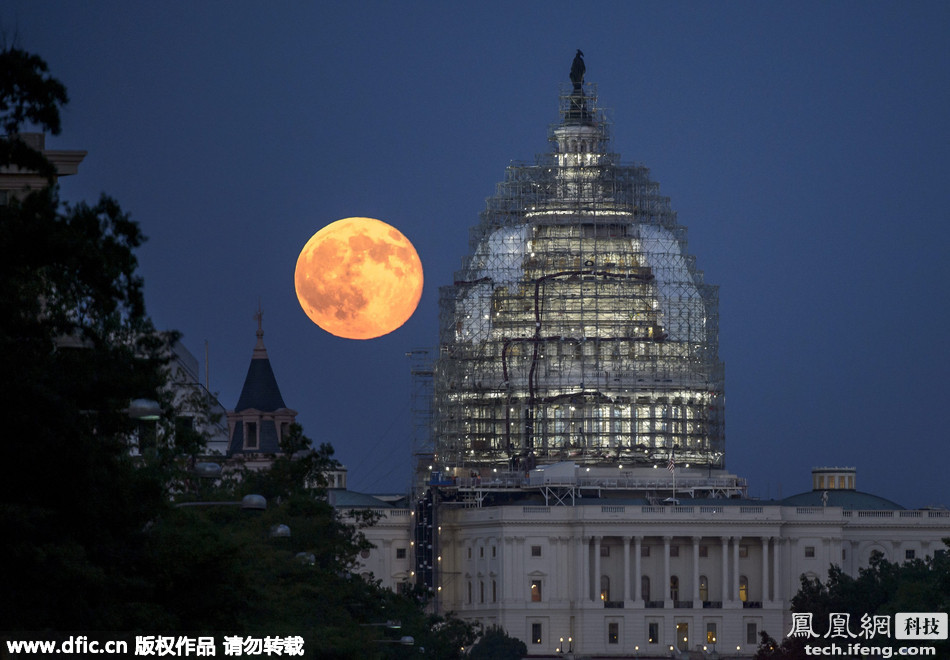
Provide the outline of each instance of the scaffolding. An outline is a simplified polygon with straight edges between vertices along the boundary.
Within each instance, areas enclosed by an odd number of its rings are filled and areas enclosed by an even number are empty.
[[[410,372],[411,381],[412,452],[415,471],[412,487],[412,495],[417,498],[425,490],[430,478],[428,467],[433,463],[435,451],[432,434],[433,367],[431,352],[427,349],[414,349],[405,353],[411,364]]]
[[[551,151],[530,164],[511,164],[471,234],[471,249],[452,285],[440,288],[440,344],[433,371],[433,421],[436,463],[453,477],[467,477],[492,466],[515,471],[564,460],[589,465],[646,465],[668,460],[674,451],[677,463],[724,468],[724,374],[718,355],[718,287],[706,284],[687,250],[686,231],[644,166],[623,164],[609,149],[608,123],[598,106],[595,84],[560,89],[560,122],[550,129]]]

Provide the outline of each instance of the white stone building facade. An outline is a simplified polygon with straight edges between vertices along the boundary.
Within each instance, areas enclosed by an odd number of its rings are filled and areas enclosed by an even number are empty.
[[[855,576],[876,550],[892,561],[926,557],[944,548],[941,538],[950,535],[950,512],[929,510],[851,510],[836,506],[785,506],[777,502],[733,501],[669,504],[615,504],[603,499],[595,503],[551,506],[528,503],[472,508],[441,506],[439,521],[437,587],[439,608],[485,625],[500,625],[527,644],[532,657],[566,653],[618,657],[667,657],[687,651],[742,657],[753,656],[761,630],[780,640],[791,628],[790,601],[800,587],[800,575],[825,579],[832,563]]]

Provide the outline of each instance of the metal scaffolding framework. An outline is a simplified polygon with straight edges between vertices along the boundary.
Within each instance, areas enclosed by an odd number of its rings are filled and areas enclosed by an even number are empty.
[[[598,105],[595,85],[561,88],[560,121],[550,129],[551,153],[538,156],[534,164],[510,165],[471,234],[471,251],[452,285],[440,288],[440,343],[433,374],[433,428],[437,463],[456,477],[491,466],[517,470],[568,459],[586,465],[646,465],[668,460],[674,450],[677,462],[724,468],[724,374],[718,355],[718,290],[706,282],[687,251],[686,231],[644,166],[623,164],[609,149],[608,123]]]

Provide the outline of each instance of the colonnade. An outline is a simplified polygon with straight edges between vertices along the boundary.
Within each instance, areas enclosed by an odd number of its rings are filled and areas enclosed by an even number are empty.
[[[779,557],[784,539],[777,537],[720,536],[714,537],[691,536],[688,543],[676,545],[689,547],[691,560],[688,598],[677,597],[675,603],[670,585],[673,577],[671,566],[673,540],[685,537],[630,535],[619,536],[595,535],[575,536],[577,568],[574,588],[579,601],[601,601],[600,576],[604,575],[601,558],[605,539],[619,539],[623,555],[623,581],[622,600],[625,607],[682,607],[685,601],[691,601],[694,608],[714,603],[727,607],[747,603],[782,600]],[[642,590],[644,576],[655,579],[661,576],[645,572],[643,568],[643,546],[648,539],[656,539],[648,544],[651,548],[662,547],[662,580],[659,591],[651,590],[650,599]],[[711,572],[707,567],[708,580],[705,597],[700,593],[700,549],[702,541],[707,549],[716,538],[719,542],[721,563],[717,584],[713,583]],[[761,572],[758,576],[746,575],[747,584],[740,581],[744,574],[740,569],[740,554],[743,547],[749,549],[754,542],[760,545]],[[719,598],[710,597],[712,593],[719,593]],[[616,541],[609,546],[618,547]]]

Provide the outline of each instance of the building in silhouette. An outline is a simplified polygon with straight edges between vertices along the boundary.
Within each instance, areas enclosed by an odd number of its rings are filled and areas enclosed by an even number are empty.
[[[235,408],[227,413],[229,441],[226,454],[228,459],[240,459],[249,466],[268,465],[274,456],[279,453],[281,440],[289,433],[290,427],[296,420],[297,411],[288,408],[284,402],[263,340],[262,315],[259,311],[256,316],[258,322],[257,339],[242,389]]]

